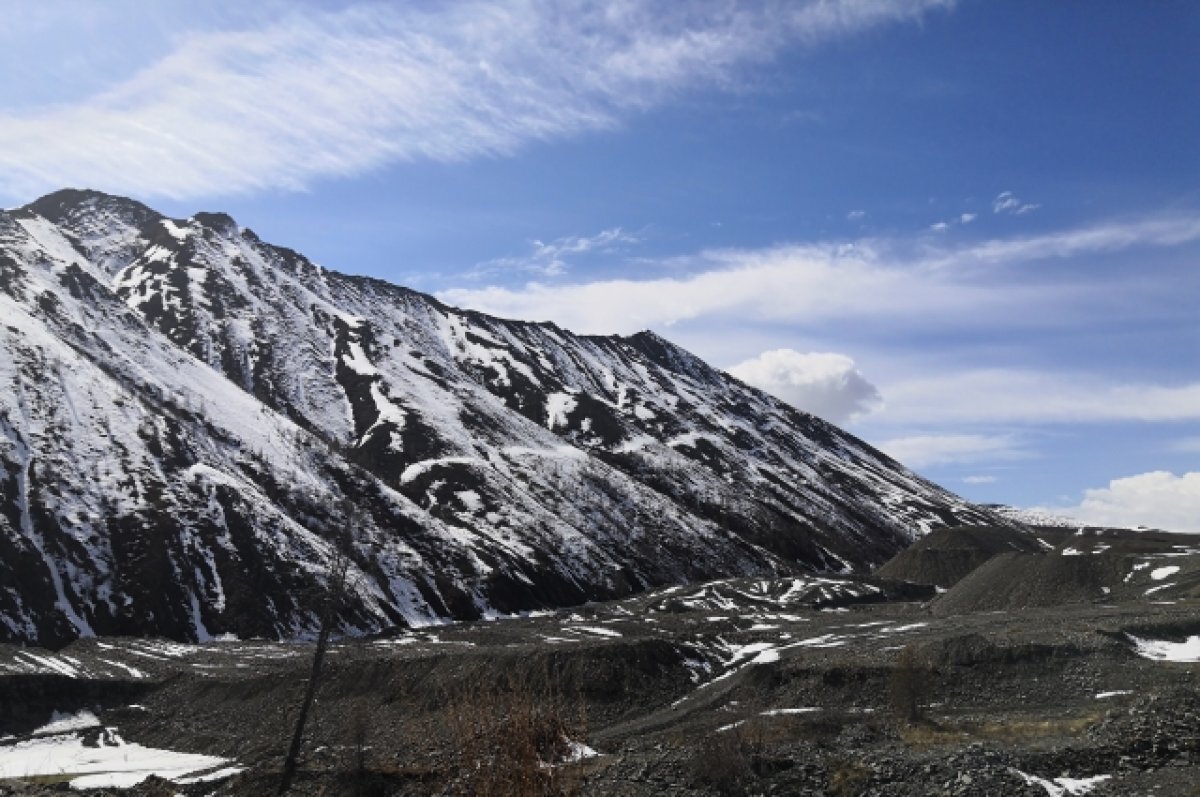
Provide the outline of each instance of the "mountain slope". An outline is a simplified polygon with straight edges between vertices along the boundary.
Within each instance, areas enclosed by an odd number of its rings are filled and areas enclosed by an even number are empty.
[[[737,574],[860,569],[882,562],[917,536],[939,525],[997,521],[995,517],[932,485],[845,432],[740,383],[650,332],[627,337],[580,337],[548,324],[515,323],[445,306],[428,296],[382,282],[330,272],[287,249],[267,245],[222,213],[170,220],[135,201],[69,189],[0,217],[0,638],[54,643],[89,634],[155,634],[194,640],[221,633],[281,637],[313,633],[313,604],[341,550],[351,561],[340,625],[354,632],[614,597],[651,586]]]

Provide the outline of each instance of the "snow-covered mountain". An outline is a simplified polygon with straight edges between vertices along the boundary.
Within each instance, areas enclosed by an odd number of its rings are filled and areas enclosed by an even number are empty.
[[[291,637],[314,631],[316,599],[340,550],[351,559],[341,628],[357,632],[614,597],[652,586],[724,576],[870,567],[938,525],[997,519],[922,479],[855,438],[734,379],[650,332],[624,337],[576,336],[551,324],[512,322],[445,306],[431,297],[380,281],[327,271],[294,251],[266,244],[223,213],[171,220],[134,201],[88,191],[63,190],[0,216],[0,639],[54,643],[89,634],[154,634],[187,640],[218,635]]]

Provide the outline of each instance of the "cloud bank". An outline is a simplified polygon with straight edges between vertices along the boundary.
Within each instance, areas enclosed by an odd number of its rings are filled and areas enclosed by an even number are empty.
[[[299,191],[318,178],[357,175],[400,161],[449,161],[510,154],[526,144],[615,127],[629,115],[655,106],[699,85],[735,85],[739,69],[770,59],[784,48],[813,46],[876,26],[915,18],[951,0],[859,0],[733,3],[711,2],[475,2],[440,4],[360,3],[335,11],[295,11],[266,23],[244,23],[240,30],[183,34],[173,52],[126,80],[80,102],[0,113],[0,193],[26,198],[64,185],[87,186],[147,197],[191,198],[278,189]]]
[[[1200,533],[1200,472],[1188,472],[1178,475],[1164,471],[1156,471],[1113,480],[1105,487],[1086,490],[1079,505],[1053,508],[1046,511],[1064,514],[1090,524],[1120,526],[1142,525],[1172,531]]]

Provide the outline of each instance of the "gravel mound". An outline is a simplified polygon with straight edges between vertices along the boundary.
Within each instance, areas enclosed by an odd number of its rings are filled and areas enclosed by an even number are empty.
[[[1023,553],[1011,552],[997,555],[970,573],[949,590],[931,602],[930,607],[935,615],[946,615],[990,611],[1002,611],[1106,600],[1121,583],[1127,572],[1126,557],[1103,554],[1080,556],[1066,556],[1049,553]]]
[[[1035,553],[1044,550],[1035,537],[1012,528],[996,526],[960,526],[937,530],[924,537],[877,569],[876,575],[886,578],[948,588],[997,555],[1016,552]]]

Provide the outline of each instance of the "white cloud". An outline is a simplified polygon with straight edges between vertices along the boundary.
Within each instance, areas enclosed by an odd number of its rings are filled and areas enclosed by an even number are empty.
[[[944,232],[956,225],[965,225],[970,223],[975,219],[977,214],[973,213],[963,213],[958,216],[947,221],[940,221],[930,225],[929,230],[935,232]]]
[[[1120,526],[1134,526],[1141,525],[1172,531],[1200,533],[1200,472],[1188,472],[1178,476],[1164,470],[1111,480],[1107,487],[1085,490],[1083,500],[1076,506],[1052,508],[1047,511],[1069,515],[1089,524]]]
[[[931,434],[895,438],[876,444],[878,448],[908,467],[918,469],[938,465],[1017,460],[1031,456],[1018,439],[1011,435],[955,434]]]
[[[242,21],[242,30],[178,34],[178,47],[134,76],[80,102],[39,106],[0,114],[0,191],[19,198],[66,185],[83,185],[144,196],[193,197],[277,189],[298,190],[320,177],[357,175],[391,163],[415,160],[449,161],[510,153],[528,143],[614,127],[629,115],[655,106],[694,86],[735,84],[740,67],[771,59],[784,48],[814,45],[889,22],[916,18],[950,0],[722,3],[543,3],[476,1],[438,4],[362,3],[327,12],[296,11],[266,23]]]
[[[847,215],[847,221],[861,221],[865,219],[867,215],[866,211],[860,210],[852,210]]]
[[[618,227],[602,231],[594,236],[572,236],[562,237],[548,243],[537,240],[530,241],[532,250],[527,256],[499,258],[479,263],[468,273],[469,277],[476,279],[495,274],[514,271],[532,273],[542,276],[558,276],[567,272],[569,257],[593,252],[613,253],[623,245],[638,243],[640,239]]]
[[[963,478],[962,482],[969,485],[978,485],[995,483],[997,481],[997,477],[990,475],[971,475]]]
[[[837,424],[870,410],[880,399],[878,391],[860,372],[851,358],[837,353],[801,353],[791,349],[770,350],[727,369],[730,374],[747,383],[763,390],[800,409]]]
[[[892,424],[1017,423],[1138,421],[1158,422],[1200,419],[1200,381],[1174,386],[1116,381],[1068,372],[1003,369],[980,369],[903,381],[884,386],[886,409],[881,418]]]
[[[1035,260],[1067,257],[1140,246],[1169,246],[1200,239],[1200,217],[1174,217],[1095,225],[1040,236],[990,241],[959,247],[929,247],[915,252],[904,242],[864,240],[856,243],[774,247],[756,250],[712,250],[666,262],[683,275],[641,280],[625,279],[550,286],[536,281],[521,287],[448,288],[437,295],[446,302],[508,317],[553,321],[576,331],[592,333],[629,333],[695,319],[755,319],[813,325],[835,321],[918,326],[997,323],[1005,325],[1064,323],[1073,312],[1094,313],[1098,302],[1115,302],[1122,296],[1084,277],[1049,285],[1025,279],[999,281],[998,272]]]
[[[1039,204],[1028,203],[1024,202],[1018,198],[1010,191],[1003,191],[993,200],[992,207],[994,213],[999,214],[1006,213],[1018,215],[1024,215],[1040,207]]]

